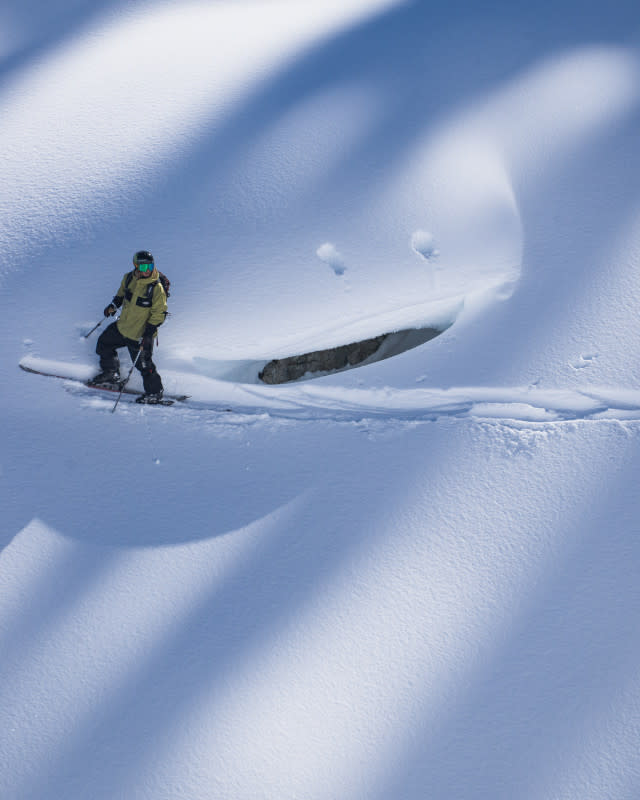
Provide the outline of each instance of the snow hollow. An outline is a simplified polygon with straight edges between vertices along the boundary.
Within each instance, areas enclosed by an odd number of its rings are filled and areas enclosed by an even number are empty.
[[[640,501],[636,483],[640,465],[640,21],[637,0],[473,3],[412,0],[226,0],[6,1],[0,10],[0,363],[3,405],[0,459],[0,797],[21,800],[147,799],[408,800],[618,800],[640,796]],[[169,310],[154,356],[168,392],[190,395],[173,407],[141,407],[82,385],[97,369],[93,328],[140,248],[149,249],[172,283]],[[343,371],[270,386],[258,377],[265,364],[386,336],[380,352]],[[18,364],[66,375],[64,380],[28,374]],[[443,331],[418,341],[414,331]]]

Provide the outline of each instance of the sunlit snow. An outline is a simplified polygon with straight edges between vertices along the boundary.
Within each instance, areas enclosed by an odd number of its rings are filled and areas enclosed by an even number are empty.
[[[0,797],[9,800],[174,800],[302,800],[616,800],[640,796],[640,497],[637,486],[640,467],[640,18],[637,0],[463,3],[418,0],[54,1],[7,0],[0,11],[0,367],[3,395],[0,471]],[[140,248],[148,248],[171,281],[170,316],[161,328],[155,356],[167,393],[190,396],[170,407],[145,407],[83,385],[98,369],[93,328]],[[266,362],[394,334],[375,357],[344,371],[272,387],[258,379]],[[422,330],[443,332],[414,348]]]

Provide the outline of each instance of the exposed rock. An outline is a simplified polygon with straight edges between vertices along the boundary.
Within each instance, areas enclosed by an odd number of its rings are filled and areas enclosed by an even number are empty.
[[[297,380],[308,374],[337,372],[358,365],[377,354],[379,356],[373,361],[393,356],[419,345],[438,335],[443,331],[431,328],[388,333],[369,339],[337,347],[270,361],[259,374],[259,379],[268,384],[281,384]]]
[[[259,376],[262,381],[268,384],[278,384],[293,381],[303,377],[306,373],[327,372],[333,372],[362,362],[375,353],[386,338],[386,334],[370,339],[338,347],[270,361],[264,368]]]

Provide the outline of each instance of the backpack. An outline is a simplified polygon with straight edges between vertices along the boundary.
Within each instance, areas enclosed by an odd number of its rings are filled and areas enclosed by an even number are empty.
[[[167,299],[169,298],[170,294],[170,287],[171,283],[168,277],[163,273],[158,270],[159,277],[159,281],[162,285],[166,295]]]

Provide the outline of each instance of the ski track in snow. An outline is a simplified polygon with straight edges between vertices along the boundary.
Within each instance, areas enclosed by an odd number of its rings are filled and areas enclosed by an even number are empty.
[[[187,405],[177,404],[167,413],[186,412],[206,412],[237,416],[264,416],[288,420],[350,422],[376,419],[392,421],[419,422],[448,417],[529,423],[557,423],[579,420],[616,420],[620,422],[640,420],[640,391],[616,387],[588,387],[576,389],[543,389],[533,385],[526,387],[454,387],[446,389],[400,389],[388,387],[381,389],[354,389],[337,386],[311,386],[309,382],[283,387],[267,387],[223,381],[170,371],[164,372],[165,392],[189,395]],[[89,406],[112,408],[115,402],[112,394],[102,397],[99,392],[76,382],[87,379],[94,371],[89,365],[60,363],[26,356],[21,362],[22,366],[74,377],[63,383],[68,390],[86,399]],[[131,395],[123,395],[121,402],[133,399]]]
[[[556,424],[581,420],[590,421],[640,421],[640,392],[619,389],[549,390],[529,390],[525,388],[505,388],[499,389],[470,387],[435,390],[295,390],[270,397],[266,392],[238,385],[233,387],[234,399],[203,399],[193,396],[184,404],[179,402],[165,412],[170,415],[215,414],[218,421],[236,422],[240,419],[263,417],[294,421],[347,423],[373,420],[412,423],[436,421],[441,418],[472,419],[498,423]],[[113,396],[102,397],[95,391],[79,385],[74,381],[66,381],[65,388],[85,401],[84,405],[98,409],[112,409],[114,402]],[[127,395],[120,402],[122,406],[136,405],[133,396]],[[154,409],[152,413],[161,413],[161,408]]]

